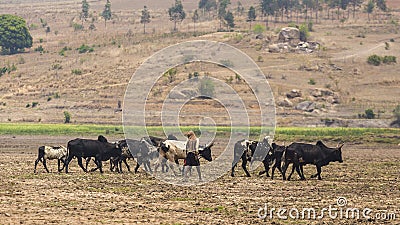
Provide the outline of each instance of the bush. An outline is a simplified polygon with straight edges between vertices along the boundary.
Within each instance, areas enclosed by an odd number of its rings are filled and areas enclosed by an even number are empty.
[[[204,97],[214,97],[215,91],[214,83],[213,82],[210,78],[206,77],[202,79],[201,78],[199,89],[200,94]]]
[[[308,84],[312,85],[316,85],[316,83],[314,79],[312,78],[310,78]]]
[[[384,56],[382,62],[383,60],[383,63],[387,64],[396,63],[396,56]]]
[[[38,47],[34,49],[34,51],[39,52],[41,52],[41,54],[44,50],[43,46],[41,45],[38,46]]]
[[[64,123],[70,123],[71,116],[69,112],[68,111],[64,111]]]
[[[74,28],[74,31],[84,30],[82,29],[84,28],[83,25],[75,23],[73,23],[72,27]]]
[[[400,105],[397,105],[395,109],[393,111],[394,116],[396,119],[396,121],[400,121]]]
[[[372,109],[369,109],[365,110],[365,118],[370,119],[374,119],[376,115],[373,111]]]
[[[39,105],[39,103],[37,102],[32,102],[32,108],[33,108]]]
[[[88,45],[83,44],[78,48],[77,49],[80,54],[88,52],[93,52],[94,50],[94,48],[93,47],[89,47]]]
[[[309,36],[310,34],[309,35],[309,30],[308,26],[304,23],[302,24],[301,24],[299,28],[300,34],[300,40],[305,42]]]
[[[369,56],[367,60],[368,63],[375,66],[379,66],[381,63],[388,64],[396,63],[397,61],[397,60],[396,56],[385,56],[383,57],[375,54],[370,56]]]
[[[71,73],[77,75],[81,75],[82,74],[82,70],[80,69],[72,69]]]
[[[257,24],[253,27],[253,32],[256,34],[260,34],[264,33],[266,29],[265,28],[263,25]]]
[[[381,64],[382,60],[383,59],[379,56],[375,54],[370,56],[369,56],[367,60],[368,64],[370,64],[375,66],[379,66]]]

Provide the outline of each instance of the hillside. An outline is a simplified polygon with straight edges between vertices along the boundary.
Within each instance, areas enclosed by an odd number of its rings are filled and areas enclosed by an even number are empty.
[[[323,19],[328,16],[322,13],[320,21],[313,25],[309,40],[318,42],[321,47],[311,53],[284,51],[275,54],[269,51],[270,45],[278,43],[278,32],[290,22],[269,23],[270,28],[260,37],[249,31],[249,24],[245,22],[245,16],[236,16],[236,26],[233,32],[217,32],[219,21],[204,18],[196,24],[197,35],[193,35],[192,11],[197,7],[197,1],[182,1],[190,16],[178,26],[179,32],[172,33],[173,23],[168,19],[167,8],[173,3],[162,1],[144,1],[140,5],[129,1],[117,0],[112,2],[114,18],[105,25],[100,16],[92,16],[96,30],[89,31],[90,21],[83,22],[79,19],[80,1],[33,1],[2,1],[1,13],[17,14],[26,19],[34,40],[34,46],[24,53],[0,56],[0,67],[14,64],[17,70],[0,77],[0,122],[24,122],[63,123],[65,110],[69,112],[73,123],[87,123],[120,124],[122,114],[118,106],[124,99],[125,90],[131,77],[140,64],[157,51],[174,44],[190,40],[208,40],[225,42],[248,54],[258,65],[267,77],[275,98],[278,126],[370,126],[387,127],[393,119],[392,111],[400,102],[400,81],[398,64],[369,65],[366,60],[371,54],[400,56],[399,11],[397,1],[387,1],[392,10],[388,13],[377,12],[372,15],[370,22],[360,7],[355,18],[350,17],[343,21]],[[151,124],[160,124],[157,112],[168,92],[176,85],[187,78],[189,73],[199,72],[201,78],[204,74],[224,80],[235,77],[235,73],[225,68],[207,63],[193,63],[177,67],[177,73],[174,81],[169,83],[165,77],[160,78],[149,99],[154,114],[148,119]],[[212,115],[217,124],[225,125],[227,116],[222,106],[213,100],[201,101],[193,100],[186,105],[180,116],[184,124],[192,123],[186,117],[194,112],[201,112],[205,115]],[[245,99],[246,108],[258,111],[253,94],[245,82],[232,79],[229,84]],[[146,26],[147,34],[143,34],[143,27],[140,23],[142,4],[148,4],[153,20]],[[104,1],[89,1],[92,15],[98,15],[104,6]],[[295,109],[298,103],[308,101],[315,103],[315,107],[311,112]],[[368,109],[373,109],[379,118],[372,120],[358,119]],[[85,44],[94,51],[80,54],[77,49]],[[52,32],[46,33],[40,21],[46,21]],[[73,30],[78,24],[83,24],[84,30]],[[266,23],[258,19],[253,25]],[[289,96],[294,93],[301,93],[299,97]],[[35,51],[40,45],[44,52]],[[236,7],[237,1],[233,1],[231,8]],[[245,6],[250,6],[250,0]],[[293,89],[299,90],[291,93]]]

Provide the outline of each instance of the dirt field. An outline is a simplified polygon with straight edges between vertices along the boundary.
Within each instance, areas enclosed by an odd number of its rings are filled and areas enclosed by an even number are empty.
[[[400,165],[400,147],[392,145],[368,145],[346,144],[343,150],[344,164],[333,163],[323,168],[322,181],[315,180],[299,181],[296,175],[293,181],[281,181],[279,174],[274,181],[257,175],[260,168],[252,172],[252,178],[245,177],[243,171],[239,170],[233,179],[228,173],[214,182],[195,187],[177,187],[162,182],[141,171],[137,174],[131,173],[116,174],[109,171],[107,166],[103,175],[98,172],[85,173],[78,168],[76,159],[72,163],[70,175],[56,173],[56,162],[51,160],[48,164],[52,173],[46,174],[43,165],[39,165],[39,174],[34,174],[33,169],[37,146],[45,142],[50,144],[63,143],[74,137],[18,136],[1,136],[0,141],[0,219],[0,224],[107,224],[114,223],[131,224],[135,223],[154,224],[325,224],[400,224],[400,213],[399,209],[400,195],[399,179]],[[319,217],[322,208],[335,207],[340,209],[357,208],[361,210],[367,207],[371,209],[371,216],[387,211],[388,216],[396,214],[396,218],[391,220],[368,219],[356,219],[350,218],[332,219],[326,214],[322,220],[307,220],[279,219],[276,214],[263,220],[258,218],[259,207],[264,208],[266,203],[268,211],[272,208],[298,209],[300,213],[303,208],[314,207]],[[338,207],[336,202],[339,197],[347,198],[347,206]],[[314,166],[305,166],[306,178],[315,172]]]

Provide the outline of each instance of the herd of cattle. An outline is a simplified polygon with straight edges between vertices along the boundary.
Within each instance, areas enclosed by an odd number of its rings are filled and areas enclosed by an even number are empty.
[[[46,164],[46,160],[58,159],[58,173],[64,170],[67,174],[69,165],[74,158],[77,158],[78,164],[86,173],[88,164],[93,160],[96,165],[91,171],[99,170],[103,174],[102,161],[110,161],[110,171],[122,172],[122,163],[124,163],[130,172],[130,167],[126,160],[130,158],[135,158],[137,162],[136,168],[134,170],[136,174],[141,164],[145,170],[151,173],[156,173],[157,169],[162,165],[162,172],[168,172],[170,168],[176,176],[177,174],[174,168],[174,164],[179,168],[179,159],[186,159],[186,141],[178,141],[175,136],[169,135],[167,139],[152,136],[143,138],[139,140],[128,139],[110,143],[105,137],[100,135],[97,140],[83,139],[78,138],[68,142],[67,147],[61,146],[41,146],[38,150],[38,157],[35,162],[34,173],[37,173],[37,163],[42,162],[46,171],[49,172]],[[343,162],[341,149],[343,144],[334,148],[328,147],[320,141],[315,144],[297,143],[293,143],[287,146],[280,146],[275,143],[269,144],[267,136],[261,141],[243,140],[237,141],[234,147],[234,155],[232,165],[231,176],[234,176],[237,163],[241,160],[243,169],[247,176],[250,177],[247,167],[248,162],[261,161],[265,170],[260,172],[259,175],[266,173],[266,177],[270,177],[269,172],[270,166],[272,165],[271,178],[273,179],[276,167],[281,174],[283,180],[290,180],[295,169],[301,179],[304,180],[303,166],[307,164],[312,164],[316,166],[317,173],[310,178],[318,177],[321,180],[321,167],[327,165],[331,162]],[[213,142],[205,146],[199,148],[198,156],[212,162],[212,155],[211,150]],[[293,164],[291,173],[286,177],[286,170],[290,164]],[[151,169],[151,160],[156,160],[154,164],[154,171]],[[83,165],[83,160],[85,160],[86,166]]]

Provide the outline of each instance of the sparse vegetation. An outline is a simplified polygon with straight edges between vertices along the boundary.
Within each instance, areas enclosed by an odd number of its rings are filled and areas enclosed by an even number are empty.
[[[359,114],[358,117],[360,118],[371,119],[375,119],[376,115],[372,109],[366,109],[364,113],[363,114]]]
[[[253,32],[256,34],[260,34],[264,33],[266,29],[265,28],[264,26],[260,24],[256,24],[253,28]]]
[[[81,75],[82,74],[82,70],[80,69],[72,69],[71,73],[75,75]]]
[[[310,78],[308,82],[309,85],[316,85],[316,81],[312,78]]]
[[[84,26],[82,24],[74,23],[73,22],[72,26],[74,30],[75,31],[79,31],[84,29]]]
[[[34,49],[34,51],[42,53],[44,52],[44,49],[42,45],[40,45]]]
[[[396,57],[397,56],[379,56],[375,54],[368,57],[367,62],[372,65],[377,66],[381,65],[381,63],[388,64],[392,64],[397,62]]]
[[[71,114],[67,111],[64,111],[63,115],[64,113],[64,123],[70,123],[71,118]]]
[[[85,44],[82,44],[78,49],[77,47],[78,53],[79,53],[81,54],[89,52],[89,53],[94,51],[94,48],[89,46]]]
[[[210,78],[206,77],[205,77],[201,79],[199,89],[200,94],[205,97],[210,97],[210,98],[214,97],[215,91],[214,83],[213,82]]]

